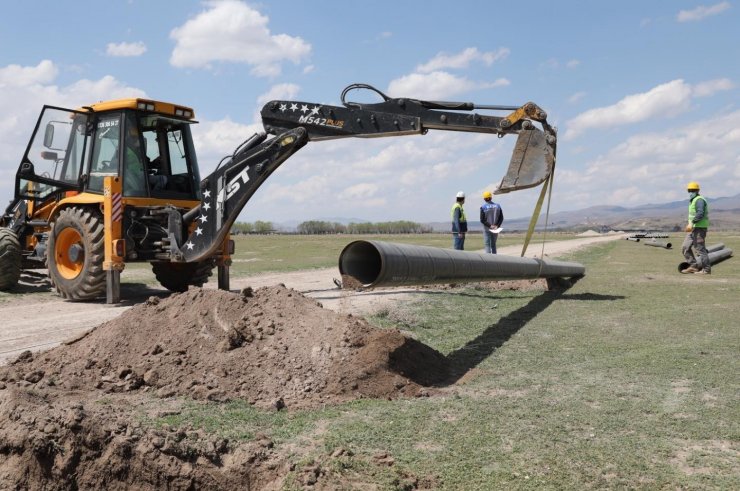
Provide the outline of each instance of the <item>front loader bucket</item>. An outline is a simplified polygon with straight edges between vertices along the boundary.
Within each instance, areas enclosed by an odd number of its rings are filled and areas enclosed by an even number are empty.
[[[527,130],[522,130],[518,136],[507,172],[493,194],[502,194],[521,189],[531,188],[545,181],[550,174],[554,165],[555,159],[554,149],[547,141],[545,133],[537,128]]]

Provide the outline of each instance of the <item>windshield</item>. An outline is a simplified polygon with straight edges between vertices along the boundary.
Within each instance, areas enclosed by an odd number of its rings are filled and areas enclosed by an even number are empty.
[[[35,131],[22,162],[17,194],[23,198],[41,200],[60,190],[78,186],[80,174],[89,145],[88,132],[88,118],[86,114],[66,109],[44,106]],[[61,185],[56,185],[48,181],[56,181]]]

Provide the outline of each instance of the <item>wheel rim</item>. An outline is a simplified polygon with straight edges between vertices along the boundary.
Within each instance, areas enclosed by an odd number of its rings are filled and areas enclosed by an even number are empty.
[[[84,248],[82,242],[82,237],[78,231],[72,228],[65,228],[56,236],[55,255],[57,269],[60,275],[66,279],[74,279],[82,272],[84,265]]]

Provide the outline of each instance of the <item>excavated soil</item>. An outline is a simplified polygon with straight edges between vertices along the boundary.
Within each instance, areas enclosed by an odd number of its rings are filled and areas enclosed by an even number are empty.
[[[234,293],[198,288],[163,299],[154,297],[80,337],[51,350],[34,355],[27,351],[9,365],[0,368],[0,489],[277,489],[290,469],[265,436],[247,444],[215,439],[201,432],[152,427],[141,423],[141,414],[160,418],[180,398],[219,401],[242,399],[258,407],[276,410],[297,410],[363,398],[424,397],[448,376],[448,363],[440,353],[396,331],[375,329],[363,319],[333,312],[295,291],[281,285]],[[316,469],[303,470],[309,484],[315,484],[319,476]],[[421,481],[409,477],[410,489],[427,487]]]

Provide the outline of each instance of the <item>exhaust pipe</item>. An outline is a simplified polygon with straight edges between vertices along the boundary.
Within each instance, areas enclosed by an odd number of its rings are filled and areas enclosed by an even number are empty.
[[[350,243],[342,251],[339,258],[339,269],[341,274],[349,276],[356,280],[366,288],[385,286],[401,286],[498,280],[582,277],[585,273],[585,266],[576,263],[507,256],[386,242],[359,240]]]
[[[733,252],[731,249],[724,248],[724,244],[720,244],[723,248],[713,251],[708,254],[709,264],[713,265],[726,259],[732,256]],[[679,272],[689,267],[689,263],[684,261],[679,264],[678,269]]]
[[[661,242],[653,240],[654,241],[644,242],[644,245],[650,246],[661,247],[667,249],[671,249],[672,245],[670,242]]]

